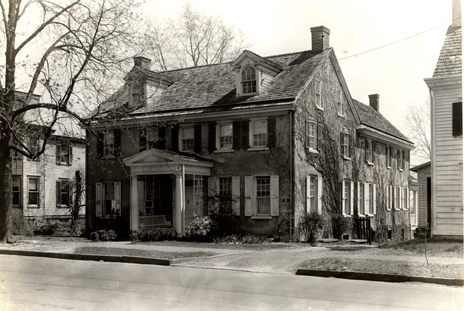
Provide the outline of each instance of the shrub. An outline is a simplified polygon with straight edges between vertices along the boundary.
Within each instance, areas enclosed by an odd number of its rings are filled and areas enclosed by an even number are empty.
[[[350,223],[349,219],[340,214],[334,214],[336,215],[332,215],[332,221],[333,237],[339,239],[341,238],[344,233],[348,231],[350,227]]]
[[[209,237],[210,232],[212,224],[212,220],[207,216],[202,216],[194,214],[194,218],[190,224],[186,227],[185,231],[186,237],[192,240],[207,240]]]
[[[304,241],[311,242],[311,243],[315,241],[317,232],[323,228],[323,220],[321,215],[316,212],[311,212],[313,213],[306,214],[301,217],[297,226],[297,231],[298,229],[299,234],[303,236]]]
[[[228,195],[221,195],[217,194],[215,195],[207,196],[205,200],[207,204],[207,211],[208,215],[211,220],[210,236],[213,237],[226,236],[237,233],[238,222],[238,218],[234,214],[233,207],[232,209],[233,203],[238,199]]]
[[[117,239],[117,235],[115,231],[110,229],[109,230],[103,229],[104,230],[99,230],[90,234],[90,238],[93,242],[102,241],[110,241],[115,240]]]
[[[36,235],[46,235],[50,236],[55,234],[58,231],[59,227],[59,221],[49,220],[36,219],[34,226],[33,233]]]
[[[231,235],[220,237],[216,237],[212,240],[216,243],[233,244],[261,244],[267,242],[269,242],[269,238],[265,236],[261,235],[245,234],[246,235],[231,234]]]
[[[133,242],[141,241],[146,242],[154,241],[169,240],[173,239],[176,237],[176,233],[174,229],[172,228],[146,228],[139,231],[133,231],[131,234],[131,238]]]

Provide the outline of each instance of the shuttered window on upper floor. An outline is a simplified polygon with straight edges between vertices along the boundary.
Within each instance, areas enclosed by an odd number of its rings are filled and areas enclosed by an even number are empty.
[[[452,132],[453,136],[462,136],[462,102],[452,103]]]

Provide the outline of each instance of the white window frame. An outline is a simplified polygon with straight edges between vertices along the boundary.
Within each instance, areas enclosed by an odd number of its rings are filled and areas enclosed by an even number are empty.
[[[321,110],[324,110],[323,104],[322,93],[322,82],[320,79],[316,79],[315,82],[315,93],[316,103],[316,107]]]
[[[100,182],[96,184],[96,192],[95,190],[96,198],[95,204],[96,210],[96,217],[105,218],[110,218],[117,215],[121,216],[121,182]],[[114,213],[107,214],[105,210],[105,184],[113,184],[113,196],[111,205],[111,209],[114,209]]]
[[[57,181],[57,185],[59,185],[59,189],[58,186],[56,190],[57,192],[57,199],[59,195],[59,200],[60,201],[56,202],[56,206],[60,208],[67,208],[71,206],[71,183],[70,179],[58,179]],[[61,191],[62,189],[62,184],[63,182],[67,183],[67,191],[65,192],[68,197],[68,204],[62,204],[62,198],[63,192]]]
[[[366,157],[368,165],[374,165],[374,160],[373,162],[374,156],[373,144],[372,140],[366,139],[365,143],[367,144],[367,148],[368,156]]]
[[[351,147],[349,143],[350,143],[350,133],[345,130],[341,132],[342,141],[341,144],[342,148],[341,152],[344,159],[347,160],[351,160],[350,155],[350,147]]]
[[[394,209],[396,210],[400,210],[401,208],[401,204],[400,191],[400,187],[396,186],[394,188]]]
[[[345,117],[345,112],[343,100],[343,94],[342,90],[338,89],[337,92],[337,112],[339,117]]]
[[[184,125],[179,128],[179,150],[182,152],[194,152],[195,144],[195,129],[193,124],[188,124],[190,125]],[[187,139],[190,143],[191,140],[191,149],[189,148],[184,148],[184,141],[187,145]],[[190,133],[187,131],[191,131],[191,133],[192,138],[185,139],[186,135]]]
[[[387,169],[391,169],[392,155],[391,153],[392,149],[390,145],[387,145],[386,148],[386,165]]]
[[[387,199],[386,205],[387,211],[391,211],[393,203],[393,187],[391,186],[387,186],[387,192],[386,201]]]
[[[402,171],[400,172],[404,171],[404,150],[400,149],[399,148],[397,153],[398,155],[397,160],[397,164],[398,170]]]
[[[358,215],[364,215],[365,213],[365,183],[363,182],[358,182]],[[362,205],[362,209],[361,211],[361,207]]]
[[[245,216],[251,216],[251,219],[272,219],[272,217],[279,216],[279,175],[275,175],[259,174],[260,175],[245,176]],[[270,214],[258,214],[257,197],[257,177],[270,177]]]
[[[254,118],[250,119],[249,128],[249,140],[250,148],[248,148],[249,151],[258,150],[266,150],[270,149],[266,146],[268,145],[269,134],[267,130],[268,128],[268,119],[269,118],[266,117],[262,118]],[[255,133],[254,132],[254,124],[261,122],[265,123],[265,133],[260,133],[256,134],[256,135],[265,134],[265,144],[261,145],[255,145],[254,137]]]
[[[71,150],[72,148],[71,143],[67,142],[66,143],[60,142],[56,145],[57,151],[56,153],[57,159],[56,163],[59,165],[70,165],[71,163],[71,156],[72,152]],[[65,159],[64,161],[62,160]]]
[[[27,181],[28,190],[27,207],[30,208],[40,208],[40,204],[41,182],[40,183],[41,178],[37,176],[28,176],[28,183]],[[32,193],[37,194],[37,204],[31,204],[30,201],[30,194]],[[35,180],[37,189],[33,189],[31,190],[30,186],[30,182],[31,180]]]
[[[233,122],[231,121],[221,121],[216,123],[216,148],[215,152],[234,152],[233,147]],[[221,127],[225,127],[223,126],[230,126],[231,130],[230,141],[230,147],[221,147]],[[223,137],[227,137],[229,136],[225,136]]]
[[[342,214],[346,217],[352,217],[350,216],[354,214],[354,182],[346,179],[345,178],[342,182]],[[347,209],[349,209],[349,210],[347,214]]]
[[[306,120],[305,133],[305,144],[309,151],[313,152],[317,152],[318,138],[319,140],[318,133],[318,123],[311,120]]]
[[[242,69],[240,73],[240,82],[241,90],[243,95],[247,95],[256,94],[258,91],[258,84],[257,80],[258,76],[258,73],[256,68],[250,65],[245,65]],[[253,70],[254,74],[254,80],[252,79],[245,80],[245,79],[244,75],[246,70]],[[250,91],[245,91],[249,89],[250,87]]]

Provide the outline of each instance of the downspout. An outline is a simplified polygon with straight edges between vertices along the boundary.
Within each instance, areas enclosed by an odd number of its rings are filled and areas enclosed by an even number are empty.
[[[293,222],[295,218],[294,212],[293,199],[294,194],[293,191],[293,173],[294,167],[293,150],[294,146],[293,127],[293,112],[294,111],[290,110],[289,115],[289,122],[290,126],[289,127],[290,149],[290,178],[289,182],[290,194],[290,206],[291,210],[290,217],[290,226],[289,230],[290,238],[291,241],[294,241]]]
[[[431,131],[431,166],[432,170],[431,189],[431,213],[430,217],[431,223],[429,224],[431,237],[433,237],[433,228],[435,225],[436,219],[435,221],[436,192],[436,164],[434,160],[435,158],[435,113],[434,115],[435,100],[433,91],[429,87],[430,101]],[[427,234],[427,229],[426,232]]]
[[[182,237],[186,236],[185,235],[185,208],[186,210],[185,201],[186,203],[185,196],[185,186],[186,182],[185,177],[185,164],[182,164],[182,180],[181,199],[181,211],[182,223],[181,227],[182,233]]]

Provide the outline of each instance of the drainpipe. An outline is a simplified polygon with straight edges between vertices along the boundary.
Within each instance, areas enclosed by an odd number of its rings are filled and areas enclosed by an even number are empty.
[[[290,149],[290,178],[289,182],[290,194],[290,206],[291,210],[290,217],[290,229],[289,227],[290,233],[289,231],[291,241],[295,241],[294,240],[293,223],[291,223],[295,220],[293,201],[293,171],[294,167],[293,150],[294,146],[293,131],[293,111],[289,111],[289,122],[290,126],[289,127]]]
[[[431,223],[429,224],[430,228],[431,239],[433,236],[433,228],[435,225],[435,217],[436,195],[436,184],[435,180],[436,176],[436,166],[434,161],[435,157],[435,143],[434,145],[435,137],[435,116],[434,111],[435,103],[435,99],[433,91],[429,87],[430,101],[430,106],[431,128],[431,148],[432,146],[431,163],[432,174],[431,185],[431,216],[430,214]],[[427,227],[426,230],[427,232]]]
[[[185,186],[186,182],[185,177],[185,166],[186,165],[182,164],[182,180],[183,180],[181,193],[182,199],[181,205],[182,207],[181,216],[182,214],[182,235],[184,238],[185,234],[185,208],[186,210],[185,201]]]

